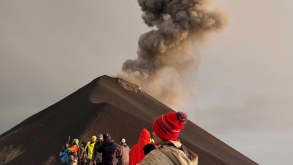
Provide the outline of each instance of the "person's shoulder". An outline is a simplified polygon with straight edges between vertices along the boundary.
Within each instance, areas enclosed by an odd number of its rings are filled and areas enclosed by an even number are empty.
[[[102,146],[102,143],[96,142],[95,145],[96,148]]]
[[[171,160],[163,153],[161,149],[156,149],[147,154],[143,160],[138,164],[141,165],[156,165],[167,164],[171,164],[173,163],[169,161]]]
[[[198,163],[198,156],[196,154],[192,155],[189,155],[193,157],[190,157],[183,151],[175,147],[171,146],[162,146],[164,147],[160,147],[159,150],[170,159],[174,161],[174,162],[178,162],[180,164],[188,164],[197,165]]]

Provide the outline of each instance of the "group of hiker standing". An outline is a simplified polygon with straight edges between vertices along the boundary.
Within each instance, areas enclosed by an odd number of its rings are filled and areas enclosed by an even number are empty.
[[[115,143],[112,139],[109,133],[104,133],[97,136],[92,136],[90,140],[87,143],[83,142],[79,144],[79,139],[73,139],[70,145],[67,143],[65,148],[59,153],[62,163],[66,165],[129,165],[129,153],[130,149],[126,143],[125,137],[120,140],[120,144]]]
[[[137,143],[130,150],[124,137],[120,140],[120,144],[115,143],[112,139],[109,133],[99,134],[98,137],[92,136],[89,142],[79,144],[79,139],[72,139],[72,145],[66,144],[66,147],[59,155],[64,164],[77,165],[137,165],[135,164],[144,165],[198,165],[198,156],[182,144],[178,138],[180,132],[184,127],[187,117],[183,112],[171,112],[161,116],[153,122],[153,128],[152,135],[147,129],[143,128],[141,132]]]

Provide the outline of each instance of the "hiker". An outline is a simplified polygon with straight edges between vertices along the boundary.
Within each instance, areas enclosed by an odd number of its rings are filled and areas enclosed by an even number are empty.
[[[147,129],[143,128],[140,134],[138,141],[138,143],[133,146],[130,151],[129,158],[129,165],[135,165],[142,161],[145,157],[143,149],[145,145],[149,144],[150,142],[151,137],[150,133]]]
[[[103,134],[99,134],[98,137],[98,138],[95,145],[94,150],[94,157],[93,155],[94,163],[96,165],[102,165],[102,153],[100,152],[98,152],[101,147],[103,143]]]
[[[79,146],[79,140],[77,139],[73,139],[72,146],[68,146],[68,150],[70,154],[75,153],[77,153],[79,148],[78,144]]]
[[[87,165],[91,165],[93,164],[93,160],[92,157],[93,159],[93,154],[94,148],[97,138],[96,136],[92,136],[91,139],[87,144],[85,148],[85,151],[87,155]]]
[[[155,144],[160,146],[156,149],[155,149],[146,155],[146,157],[138,164],[141,165],[179,165],[198,165],[198,156],[194,153],[189,150],[187,155],[183,150],[183,146],[179,140],[178,142],[178,137],[180,132],[184,127],[185,121],[186,123],[187,118],[186,114],[182,112],[171,112],[161,116],[153,122],[153,128],[153,132],[152,132]]]
[[[79,140],[75,138],[75,139],[72,140],[72,144],[70,147],[69,144],[66,144],[67,149],[69,154],[68,156],[69,164],[72,165],[77,165],[78,161],[78,156],[79,144]]]
[[[61,151],[59,152],[59,156],[61,161],[63,165],[69,165],[68,156],[69,153],[66,147],[64,146],[63,146]]]
[[[87,163],[87,152],[85,150],[86,143],[85,142],[81,142],[79,149],[79,164],[82,165],[86,165]]]
[[[77,152],[75,152],[69,155],[69,165],[78,165],[78,157]]]
[[[129,165],[129,153],[130,149],[126,142],[126,139],[124,138],[123,137],[120,141],[119,153],[118,160],[118,165]]]
[[[117,165],[117,153],[118,145],[114,143],[114,142],[111,137],[109,133],[105,133],[103,136],[104,141],[103,142],[102,146],[99,148],[98,152],[102,153],[102,165]]]

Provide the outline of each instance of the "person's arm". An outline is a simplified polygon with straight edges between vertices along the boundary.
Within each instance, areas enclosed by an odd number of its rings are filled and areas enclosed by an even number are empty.
[[[84,149],[84,152],[88,154],[88,150],[89,142],[88,142]]]
[[[95,160],[97,155],[98,149],[99,151],[100,144],[96,143],[93,150],[93,160]]]
[[[122,146],[118,145],[117,146],[116,151],[117,155],[116,153],[117,157],[118,158],[122,157]]]

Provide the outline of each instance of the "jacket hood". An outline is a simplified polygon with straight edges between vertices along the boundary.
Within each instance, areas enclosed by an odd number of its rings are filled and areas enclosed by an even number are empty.
[[[140,136],[138,140],[138,143],[137,144],[143,147],[144,145],[145,147],[145,145],[150,143],[150,139],[151,137],[150,132],[146,129],[144,127],[140,134]]]
[[[79,145],[79,140],[78,139],[74,139],[75,144],[78,145]]]

